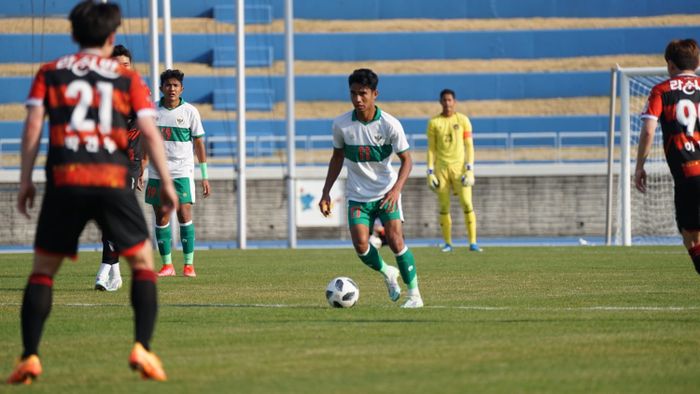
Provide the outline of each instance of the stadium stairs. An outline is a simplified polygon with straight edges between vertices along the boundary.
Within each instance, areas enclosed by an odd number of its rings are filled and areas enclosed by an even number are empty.
[[[612,1],[600,0],[575,3],[566,0],[528,1],[395,0],[317,1],[296,1],[294,13],[298,27],[295,37],[296,68],[297,130],[299,149],[328,148],[331,142],[320,137],[328,135],[332,117],[348,109],[346,79],[348,72],[365,64],[380,73],[380,105],[401,119],[417,150],[425,149],[424,131],[426,119],[438,112],[437,93],[446,86],[458,92],[459,110],[472,117],[478,148],[493,149],[539,146],[604,147],[606,138],[610,68],[617,63],[627,66],[664,65],[660,54],[669,39],[700,36],[700,4],[677,0]],[[212,154],[225,157],[236,152],[229,136],[235,134],[235,37],[231,23],[236,13],[228,0],[172,0],[174,61],[186,73],[184,98],[201,106]],[[19,31],[0,28],[0,82],[4,88],[0,103],[5,109],[0,126],[0,139],[19,138],[22,104],[37,65],[75,49],[62,21],[72,5],[66,2],[33,0],[6,4],[2,15],[24,25]],[[284,148],[284,101],[282,0],[246,1],[246,21],[249,33],[246,39],[248,134],[258,138],[248,153],[265,156]],[[147,63],[148,47],[145,17],[148,11],[142,1],[118,0],[127,19],[117,40],[130,48],[137,63]],[[5,141],[2,154],[19,147]],[[528,138],[513,138],[519,133]],[[590,158],[584,155],[573,160]]]

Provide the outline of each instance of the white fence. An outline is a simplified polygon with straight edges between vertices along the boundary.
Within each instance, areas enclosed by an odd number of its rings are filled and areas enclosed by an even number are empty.
[[[512,133],[506,132],[473,134],[477,151],[477,161],[505,163],[526,162],[546,162],[559,163],[576,161],[605,162],[605,156],[583,159],[572,159],[563,151],[581,148],[594,148],[605,149],[608,144],[608,136],[606,131],[587,131],[565,132],[547,131],[549,132],[524,132]],[[332,135],[297,135],[295,145],[301,156],[298,164],[326,164],[330,156],[316,155],[312,153],[329,152],[332,148]],[[252,158],[268,158],[283,155],[286,148],[286,136],[260,135],[246,137],[248,156]],[[214,158],[234,158],[237,151],[237,137],[217,135],[206,138],[209,157]],[[19,166],[19,153],[21,145],[21,138],[0,138],[0,168],[11,168]],[[423,133],[407,134],[410,145],[418,152],[427,150],[427,136]],[[546,157],[542,157],[538,150],[528,157],[517,152],[528,149],[534,150],[545,149],[551,153]],[[480,158],[479,150],[499,151],[497,159]],[[40,154],[46,152],[48,138],[42,138]],[[251,161],[249,165],[269,164],[269,161]]]

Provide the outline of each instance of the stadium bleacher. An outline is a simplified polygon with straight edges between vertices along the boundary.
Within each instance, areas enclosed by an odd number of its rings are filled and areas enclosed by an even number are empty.
[[[565,58],[638,55],[657,56],[667,41],[676,37],[700,37],[700,24],[646,26],[643,17],[700,13],[700,4],[678,0],[611,1],[599,0],[580,2],[573,6],[567,0],[536,0],[525,2],[515,0],[477,1],[364,0],[331,2],[310,0],[295,2],[295,17],[299,20],[358,20],[356,32],[304,32],[295,35],[296,62],[329,62],[335,65],[334,72],[310,73],[296,76],[296,102],[318,106],[347,101],[345,79],[351,69],[344,66],[345,62],[410,61],[442,61],[471,59],[549,61]],[[403,121],[408,132],[417,136],[424,132],[426,118],[439,110],[436,101],[437,92],[446,87],[454,89],[465,107],[459,109],[471,116],[470,108],[490,105],[489,100],[503,100],[515,106],[526,106],[531,99],[561,100],[593,97],[603,101],[609,92],[609,68],[559,71],[555,68],[545,71],[473,72],[467,69],[449,72],[380,73],[380,105],[433,103],[432,109],[422,111],[419,116],[391,111]],[[207,73],[187,74],[185,99],[213,110],[203,112],[209,137],[232,136],[235,129],[235,78],[227,67],[235,66],[235,37],[231,32],[194,31],[176,33],[173,38],[175,63],[198,63],[209,67]],[[283,59],[283,34],[264,27],[282,18],[283,0],[253,0],[246,2],[247,22],[262,25],[264,30],[246,35],[247,67],[255,67],[264,71],[247,77],[248,110],[259,114],[248,119],[248,130],[252,137],[285,136],[283,113],[279,106],[284,100],[284,76],[266,70]],[[2,11],[4,17],[38,21],[29,33],[0,33],[4,44],[0,49],[0,82],[4,88],[0,100],[1,106],[18,107],[26,95],[32,75],[2,74],[3,66],[21,64],[34,66],[75,49],[69,35],[63,32],[36,33],[41,27],[43,18],[63,18],[71,6],[70,2],[32,0],[7,4]],[[491,146],[485,134],[558,133],[555,138],[533,136],[531,143],[557,146],[563,140],[559,134],[566,132],[567,144],[603,146],[606,140],[598,136],[590,137],[590,132],[605,133],[608,118],[604,111],[581,108],[580,112],[568,109],[558,113],[500,113],[488,116],[472,116],[478,146]],[[372,19],[464,19],[464,30],[364,32],[361,21]],[[177,26],[179,18],[203,18],[226,23],[231,21],[235,13],[230,1],[216,0],[197,1],[172,0],[173,24]],[[639,18],[635,26],[595,28],[549,27],[546,18]],[[510,18],[543,18],[540,29],[512,30],[505,24],[501,30],[473,30],[468,27],[471,19],[506,20]],[[300,116],[295,130],[303,138],[327,134],[333,113]],[[118,38],[131,49],[137,62],[147,62],[148,40],[144,34],[127,31]],[[5,114],[0,125],[0,139],[18,138],[22,116]],[[144,18],[149,10],[140,0],[120,0],[126,18]],[[219,147],[230,152],[231,139],[210,144],[215,156]],[[0,142],[0,154],[17,149],[17,144]],[[277,139],[270,150],[284,146],[283,139]],[[416,148],[425,147],[416,137]],[[569,134],[582,132],[580,139]]]

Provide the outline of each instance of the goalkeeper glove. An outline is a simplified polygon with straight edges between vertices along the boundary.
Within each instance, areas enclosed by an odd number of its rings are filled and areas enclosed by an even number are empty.
[[[473,170],[473,166],[469,164],[465,164],[465,169],[462,175],[461,180],[463,186],[466,187],[470,187],[474,185],[475,181],[474,173]]]
[[[427,182],[430,189],[434,192],[436,192],[439,186],[439,181],[437,177],[434,174],[432,169],[428,169],[427,172]]]

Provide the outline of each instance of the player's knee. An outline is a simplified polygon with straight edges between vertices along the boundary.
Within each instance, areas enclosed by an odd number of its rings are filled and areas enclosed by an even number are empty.
[[[463,205],[463,210],[464,214],[469,214],[473,212],[473,208],[472,204],[468,203]]]
[[[364,239],[362,240],[357,240],[353,242],[353,246],[357,254],[360,255],[366,254],[369,248],[369,241],[368,239]]]

